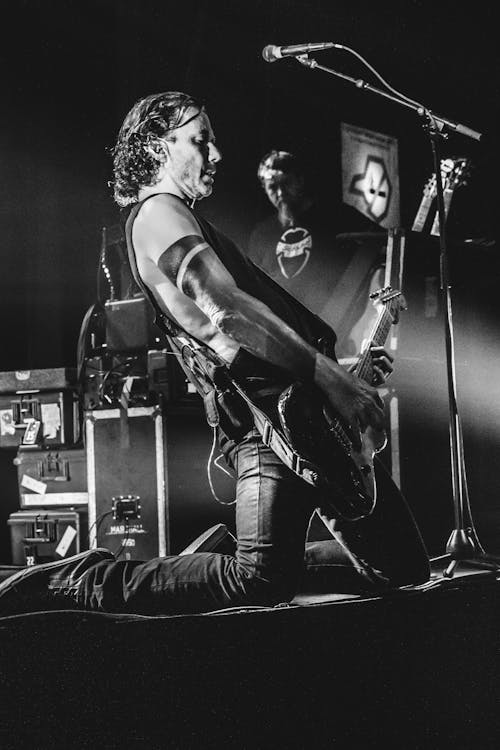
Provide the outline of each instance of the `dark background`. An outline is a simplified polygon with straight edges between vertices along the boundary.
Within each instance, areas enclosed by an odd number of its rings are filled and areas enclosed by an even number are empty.
[[[500,532],[497,466],[500,407],[497,284],[499,280],[497,246],[498,94],[497,28],[492,3],[481,0],[465,7],[447,0],[437,3],[402,0],[378,3],[317,0],[257,0],[242,2],[87,0],[18,1],[2,11],[3,118],[0,126],[1,182],[1,371],[75,365],[78,333],[85,312],[95,299],[101,228],[118,222],[108,183],[111,178],[110,149],[125,113],[141,95],[169,89],[187,90],[206,102],[224,158],[214,194],[200,210],[245,247],[252,225],[269,210],[255,176],[258,159],[273,146],[296,151],[305,158],[324,196],[331,196],[333,226],[340,197],[340,122],[346,122],[397,137],[399,145],[402,225],[410,229],[425,183],[433,170],[429,141],[415,113],[321,72],[307,70],[290,59],[267,65],[260,55],[264,45],[335,40],[362,54],[393,86],[443,115],[483,132],[481,143],[453,134],[442,144],[443,156],[466,155],[474,165],[468,184],[457,191],[449,218],[454,293],[459,403],[463,413],[471,502],[483,532],[494,545]],[[408,238],[406,286],[410,308],[401,322],[399,370],[393,382],[400,396],[402,484],[432,550],[440,551],[453,524],[448,450],[446,377],[443,320],[423,318],[423,278],[437,273],[436,241]],[[344,52],[329,51],[316,56],[320,63],[379,85],[362,66]],[[1,453],[4,502],[2,516],[13,509],[15,491],[9,450]],[[464,243],[464,239],[489,239],[488,244]]]

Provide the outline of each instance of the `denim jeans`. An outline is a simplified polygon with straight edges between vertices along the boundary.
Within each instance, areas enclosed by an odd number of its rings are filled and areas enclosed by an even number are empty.
[[[381,466],[377,467],[379,499],[372,515],[358,522],[343,523],[322,515],[332,534],[331,539],[306,544],[309,522],[319,502],[319,492],[290,471],[262,441],[258,432],[254,428],[238,443],[226,444],[225,452],[228,462],[236,470],[236,525],[237,547],[234,557],[213,552],[158,558],[147,561],[103,561],[91,568],[80,580],[76,594],[79,607],[95,610],[147,614],[195,613],[245,605],[271,606],[292,600],[299,586],[328,586],[330,591],[359,591],[421,583],[429,578],[429,562],[420,534],[400,492]]]

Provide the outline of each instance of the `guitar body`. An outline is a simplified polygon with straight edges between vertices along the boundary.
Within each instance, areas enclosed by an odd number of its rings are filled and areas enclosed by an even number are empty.
[[[307,386],[301,383],[294,383],[281,394],[278,405],[281,425],[287,440],[295,452],[315,465],[319,469],[324,505],[330,507],[335,516],[352,521],[368,516],[374,509],[376,501],[376,487],[374,471],[374,457],[387,443],[386,433],[368,429],[363,435],[361,452],[354,451],[338,419],[326,404],[320,392],[312,386]]]
[[[315,466],[323,496],[324,505],[331,508],[333,515],[349,521],[355,521],[370,515],[375,506],[377,497],[374,464],[374,456],[388,444],[385,430],[378,430],[368,427],[362,435],[361,451],[354,450],[338,416],[318,388],[300,383],[294,383],[282,392],[278,402],[279,417],[284,435],[289,444],[297,454]],[[401,293],[387,287],[369,295],[379,306],[378,318],[368,338],[373,345],[380,346],[384,344],[391,326],[396,323],[404,303]],[[370,349],[368,345],[361,354],[353,371],[354,375],[370,383],[372,379],[373,371]]]

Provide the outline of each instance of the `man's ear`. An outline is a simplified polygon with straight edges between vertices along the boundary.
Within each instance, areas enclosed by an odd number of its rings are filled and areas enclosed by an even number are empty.
[[[168,143],[163,139],[158,139],[150,142],[146,147],[149,154],[157,161],[161,164],[166,163],[169,158]]]

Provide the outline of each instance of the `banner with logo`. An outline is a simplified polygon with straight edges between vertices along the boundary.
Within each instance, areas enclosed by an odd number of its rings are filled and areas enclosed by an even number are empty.
[[[400,227],[400,207],[398,145],[396,138],[341,122],[342,173],[342,188],[343,202],[352,206],[377,224],[387,229]]]

